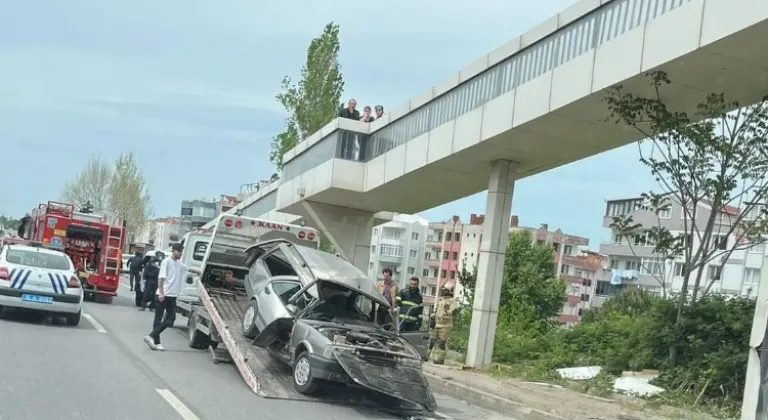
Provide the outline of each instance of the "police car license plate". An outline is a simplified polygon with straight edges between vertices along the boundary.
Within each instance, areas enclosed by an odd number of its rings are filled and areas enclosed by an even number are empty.
[[[22,294],[21,299],[22,297],[22,301],[32,302],[39,303],[51,304],[53,303],[53,299],[52,297],[36,295],[26,294]]]

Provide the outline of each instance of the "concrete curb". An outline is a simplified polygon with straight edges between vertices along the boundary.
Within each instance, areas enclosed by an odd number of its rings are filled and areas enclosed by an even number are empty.
[[[441,393],[484,409],[513,416],[517,420],[568,420],[563,417],[541,410],[525,406],[518,402],[514,401],[476,389],[460,383],[426,372],[424,373],[432,388],[439,393]]]

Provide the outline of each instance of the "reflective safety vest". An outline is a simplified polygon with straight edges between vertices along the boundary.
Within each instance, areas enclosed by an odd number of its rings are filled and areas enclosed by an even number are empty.
[[[442,297],[438,302],[435,309],[435,328],[449,328],[454,326],[454,314],[459,308],[458,303],[451,297]]]
[[[409,287],[400,291],[396,298],[397,303],[399,307],[399,317],[400,321],[413,322],[421,322],[423,314],[423,298],[421,294],[418,290],[412,291]]]

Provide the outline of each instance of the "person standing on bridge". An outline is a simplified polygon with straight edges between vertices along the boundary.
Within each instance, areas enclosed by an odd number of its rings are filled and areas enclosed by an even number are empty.
[[[174,325],[176,314],[176,300],[181,292],[183,282],[187,272],[187,268],[180,260],[181,254],[183,249],[182,245],[177,243],[172,246],[172,252],[170,258],[166,258],[162,261],[158,278],[157,303],[153,325],[153,331],[143,339],[150,349],[155,350],[164,351],[165,349],[161,343],[160,336],[164,330]]]
[[[340,110],[339,117],[342,118],[358,120],[359,121],[361,117],[360,112],[356,108],[357,103],[355,99],[350,99],[347,107]]]

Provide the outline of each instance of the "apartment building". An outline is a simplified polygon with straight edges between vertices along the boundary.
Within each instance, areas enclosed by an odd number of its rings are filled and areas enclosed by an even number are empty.
[[[219,198],[199,198],[181,201],[181,206],[180,219],[182,227],[181,228],[184,233],[194,229],[198,229],[220,214],[228,211],[240,203],[240,197],[221,194]]]
[[[168,250],[172,244],[178,242],[182,236],[180,219],[175,217],[168,217],[149,220],[135,238],[136,242],[153,245],[154,249],[163,250]]]
[[[533,245],[553,247],[556,266],[556,272],[552,275],[558,275],[566,281],[567,285],[565,301],[558,320],[565,325],[572,325],[578,322],[585,310],[591,306],[597,279],[608,278],[608,274],[604,268],[606,264],[606,258],[597,253],[588,251],[589,242],[588,238],[565,234],[559,229],[551,231],[546,223],[536,228],[519,226],[519,216],[512,216],[510,220],[509,232],[529,231]],[[469,224],[463,226],[463,242],[460,251],[458,269],[459,273],[465,267],[471,272],[477,264],[482,237],[482,226],[484,222],[484,215],[471,214]]]
[[[680,258],[675,261],[664,260],[653,252],[653,245],[646,234],[651,226],[662,226],[675,235],[686,235],[683,207],[670,196],[670,208],[658,215],[642,209],[642,198],[639,197],[607,201],[603,222],[604,227],[609,228],[616,216],[631,215],[634,221],[647,229],[641,229],[636,233],[627,238],[611,229],[611,241],[600,245],[601,253],[608,255],[612,273],[610,279],[598,282],[595,293],[602,299],[625,287],[637,287],[656,292],[678,293],[682,290],[684,258]],[[701,268],[703,283],[712,283],[711,291],[734,295],[756,295],[765,252],[763,243],[750,247],[734,251],[721,269],[721,261],[718,259]],[[722,250],[730,249],[738,238],[734,235],[727,235],[732,222],[741,210],[731,205],[717,211],[713,245]],[[708,202],[699,202],[696,211],[696,224],[702,226],[709,218],[713,210]],[[694,252],[701,245],[695,236],[692,240]],[[758,215],[745,215],[745,220]]]
[[[423,280],[422,285],[422,293],[429,312],[437,297],[439,288],[446,284],[451,284],[455,286],[459,286],[458,276],[459,264],[459,257],[462,245],[462,236],[464,225],[458,216],[452,216],[452,218],[444,222],[437,222],[429,223],[427,229],[427,238],[423,252],[425,264],[422,274]],[[454,288],[454,295],[458,291],[459,287]]]
[[[371,256],[368,269],[368,275],[372,278],[381,279],[383,270],[388,267],[393,273],[393,280],[397,282],[401,288],[406,287],[409,278],[414,276],[421,277],[423,273],[425,261],[423,255],[427,233],[428,221],[418,216],[398,214],[391,221],[373,228],[371,244]]]

